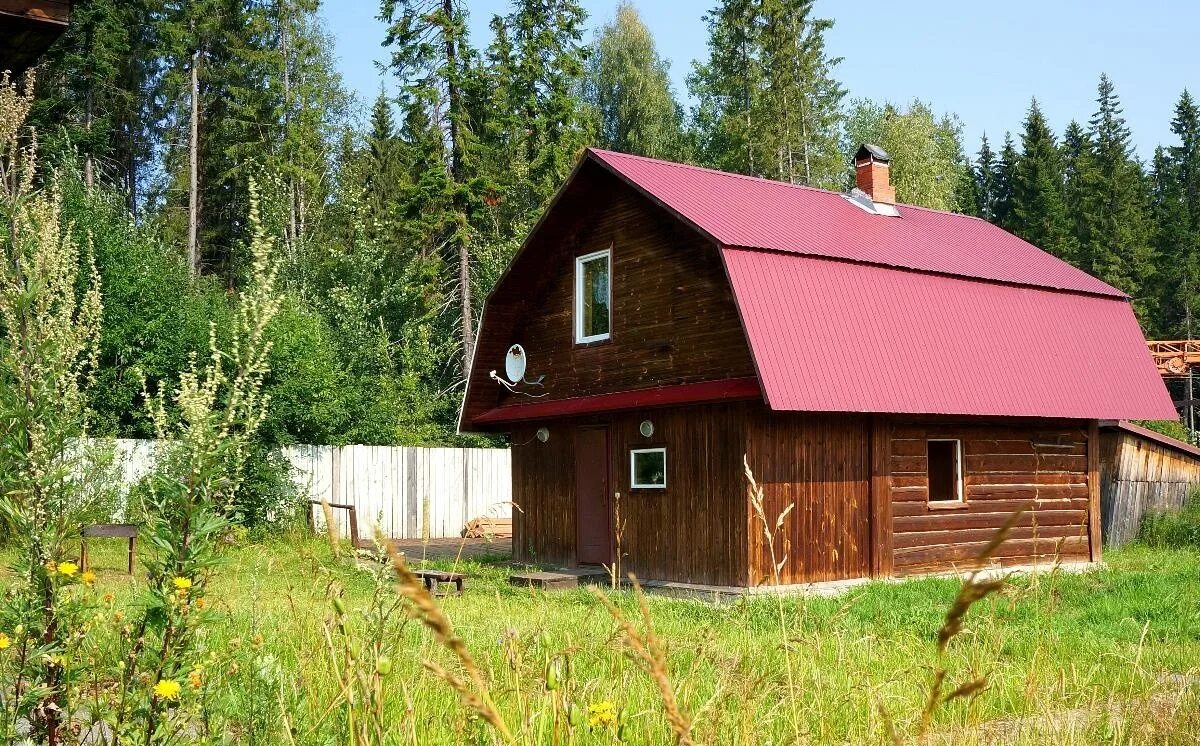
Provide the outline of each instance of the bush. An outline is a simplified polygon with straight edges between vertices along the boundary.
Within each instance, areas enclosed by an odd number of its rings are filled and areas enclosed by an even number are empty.
[[[1187,503],[1182,509],[1152,513],[1145,516],[1140,529],[1139,541],[1150,546],[1168,548],[1193,547],[1200,548],[1200,489],[1192,494]]]

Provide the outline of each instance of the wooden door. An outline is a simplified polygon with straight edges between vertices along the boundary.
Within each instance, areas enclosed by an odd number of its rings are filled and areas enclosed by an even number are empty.
[[[598,564],[611,562],[612,536],[609,481],[608,474],[609,455],[608,430],[602,427],[578,428],[575,433],[575,468],[577,564]]]

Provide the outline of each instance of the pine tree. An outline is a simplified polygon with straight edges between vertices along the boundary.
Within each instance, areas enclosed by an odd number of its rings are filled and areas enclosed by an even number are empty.
[[[669,62],[659,56],[651,33],[634,7],[626,1],[618,6],[616,19],[601,28],[594,43],[588,64],[584,98],[592,109],[597,120],[597,144],[605,148],[652,157],[682,160],[687,159],[682,108],[675,98],[669,78]]]
[[[1077,261],[1071,226],[1063,198],[1064,180],[1061,152],[1035,98],[1031,103],[1023,124],[1022,151],[1013,168],[1010,230],[1031,243],[1067,261]]]

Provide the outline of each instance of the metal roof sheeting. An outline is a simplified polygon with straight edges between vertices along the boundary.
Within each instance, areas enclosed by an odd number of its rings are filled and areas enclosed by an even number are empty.
[[[1090,419],[1176,419],[1175,409],[1150,355],[1129,303],[1124,299],[1024,287],[826,259],[725,247],[722,251],[768,404],[778,410],[1054,417]],[[847,206],[868,221],[874,218],[853,207]],[[901,221],[874,219],[889,225]]]
[[[723,245],[793,252],[982,279],[1121,297],[1125,295],[1119,290],[991,224],[972,217],[898,204],[901,219],[870,214],[833,192],[601,150],[590,150],[589,155]]]

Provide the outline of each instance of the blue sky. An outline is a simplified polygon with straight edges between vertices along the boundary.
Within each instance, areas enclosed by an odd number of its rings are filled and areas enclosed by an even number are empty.
[[[1131,3],[1126,0],[1006,0],[1000,3],[963,0],[817,0],[817,14],[836,20],[826,40],[830,54],[845,58],[835,73],[851,96],[902,102],[917,98],[930,102],[936,110],[954,112],[963,120],[966,149],[974,153],[985,130],[997,147],[1006,129],[1016,134],[1031,96],[1035,96],[1058,134],[1073,117],[1085,123],[1094,110],[1095,86],[1102,70],[1114,80],[1140,155],[1148,159],[1156,144],[1172,142],[1169,126],[1174,104],[1185,86],[1200,96],[1200,63],[1185,30],[1200,27],[1200,2],[1186,0]],[[377,0],[326,0],[324,13],[345,82],[367,105],[377,94],[383,79],[373,63],[386,57]],[[694,60],[706,57],[707,32],[701,16],[716,0],[634,0],[656,38],[661,54],[671,60],[677,94],[686,97],[685,80]],[[488,43],[488,19],[509,10],[509,0],[469,0],[473,43],[481,47]],[[589,13],[589,31],[612,18],[618,0],[581,0]]]

